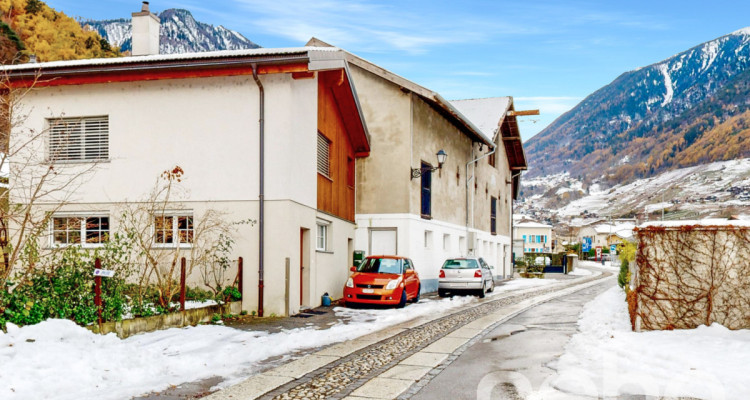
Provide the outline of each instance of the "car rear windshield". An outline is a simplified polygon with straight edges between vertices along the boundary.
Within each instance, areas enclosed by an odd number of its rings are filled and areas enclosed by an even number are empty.
[[[476,260],[472,259],[450,259],[446,260],[442,267],[444,269],[478,269],[479,266]]]
[[[402,259],[378,258],[368,258],[357,269],[358,272],[392,274],[402,274]]]

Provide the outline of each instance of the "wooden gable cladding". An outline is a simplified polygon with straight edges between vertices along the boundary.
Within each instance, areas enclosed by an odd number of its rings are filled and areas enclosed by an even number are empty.
[[[329,144],[329,172],[328,177],[318,172],[317,179],[317,208],[322,211],[350,221],[354,221],[354,206],[355,200],[354,177],[355,159],[356,153],[352,138],[357,136],[353,133],[348,129],[357,123],[348,120],[354,119],[359,120],[359,116],[354,117],[349,113],[344,112],[345,106],[341,103],[347,101],[346,96],[342,96],[340,92],[342,85],[346,91],[350,90],[343,80],[345,76],[343,70],[321,72],[318,81],[318,132],[326,138]],[[369,151],[369,142],[366,149]]]

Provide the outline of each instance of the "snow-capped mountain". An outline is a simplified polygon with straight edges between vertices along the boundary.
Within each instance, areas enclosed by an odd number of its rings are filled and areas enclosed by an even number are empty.
[[[692,118],[701,117],[688,112],[699,105],[710,103],[721,90],[741,79],[750,82],[750,77],[742,74],[750,65],[750,27],[697,46],[661,62],[622,74],[610,84],[596,91],[525,144],[530,165],[529,176],[542,176],[564,172],[589,182],[600,179],[612,184],[652,175],[664,170],[726,159],[720,153],[707,157],[680,157],[684,152],[697,151],[694,147],[704,133],[738,115],[736,107],[745,107],[748,98],[740,96],[725,100],[726,108],[711,113],[708,126],[701,126]],[[750,155],[735,153],[728,158],[735,158]],[[713,148],[709,147],[700,149],[709,155]],[[616,174],[624,167],[627,173]]]
[[[522,196],[536,206],[552,212],[589,195],[617,187],[624,187],[632,182],[648,179],[678,169],[691,172],[690,167],[702,168],[712,163],[750,157],[750,39],[750,27],[699,45],[655,64],[622,74],[610,84],[596,91],[524,145],[531,168],[522,178],[530,184],[523,186]],[[616,215],[636,213],[643,204],[607,198],[615,204],[605,213]],[[717,212],[723,206],[709,201],[700,212],[710,214],[713,206]],[[576,212],[602,213],[596,208],[577,207]],[[724,196],[731,191],[700,196]],[[737,205],[750,211],[750,203]],[[672,200],[668,192],[665,201]],[[681,174],[678,179],[688,179]]]
[[[196,21],[189,11],[182,9],[168,9],[158,14],[161,21],[160,42],[160,52],[164,54],[257,48],[261,47],[239,33],[221,26],[216,26]],[[131,51],[131,19],[117,19],[115,20],[93,21],[84,22],[83,25],[97,31],[114,46],[119,46],[121,51]]]

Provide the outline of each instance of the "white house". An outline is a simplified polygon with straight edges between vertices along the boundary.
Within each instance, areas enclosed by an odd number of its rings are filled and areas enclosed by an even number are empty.
[[[209,210],[218,210],[232,221],[255,219],[258,224],[239,226],[232,258],[244,257],[244,309],[280,315],[295,313],[304,305],[317,306],[324,291],[339,298],[348,275],[355,235],[354,194],[356,160],[369,155],[369,137],[345,53],[329,46],[163,55],[156,54],[119,58],[52,62],[3,67],[15,88],[33,87],[22,100],[23,122],[12,131],[15,144],[36,137],[26,154],[11,160],[11,169],[31,160],[37,165],[52,165],[61,171],[94,168],[71,192],[69,202],[58,209],[59,199],[52,195],[37,203],[41,209],[51,209],[49,238],[42,238],[43,246],[100,245],[97,241],[120,228],[118,206],[147,196],[160,172],[178,166],[185,172],[181,184],[185,194],[153,220],[162,240],[153,246],[191,248],[194,229]],[[36,171],[27,167],[16,186],[11,184],[11,201],[23,203],[27,197],[20,182],[33,179]],[[134,27],[138,18],[149,19],[140,26],[151,26],[152,13],[134,13]]]
[[[530,221],[517,224],[514,225],[514,237],[522,239],[523,243],[524,253],[548,253],[552,251],[552,226],[550,225]]]

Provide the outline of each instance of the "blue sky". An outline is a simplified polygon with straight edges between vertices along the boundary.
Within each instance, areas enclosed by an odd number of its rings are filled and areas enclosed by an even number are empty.
[[[609,83],[623,72],[654,63],[701,43],[750,25],[750,1],[641,0],[619,1],[610,0],[568,1],[542,0],[434,1],[420,0],[381,1],[345,0],[294,1],[243,0],[151,0],[151,10],[157,12],[170,8],[189,9],[197,20],[235,30],[264,47],[299,47],[313,36],[343,48],[437,92],[449,99],[513,96],[517,110],[540,108],[541,116],[522,118],[521,133],[527,140],[595,90]],[[71,16],[92,19],[129,18],[131,12],[140,10],[140,0],[47,0],[50,6]]]

